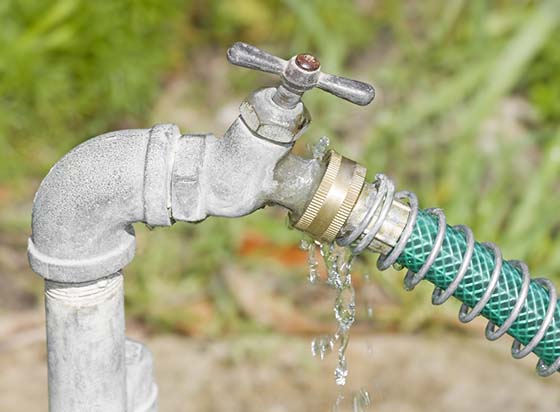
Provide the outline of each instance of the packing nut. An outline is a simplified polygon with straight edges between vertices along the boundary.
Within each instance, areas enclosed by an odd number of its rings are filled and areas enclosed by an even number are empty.
[[[317,240],[329,242],[334,241],[348,218],[356,203],[364,185],[366,173],[366,168],[349,159],[345,158],[334,151],[329,151],[324,159],[328,164],[317,190],[301,216],[293,226],[298,229],[308,233]]]
[[[293,143],[303,133],[311,121],[311,116],[301,101],[292,109],[281,107],[272,100],[273,97],[276,92],[276,88],[271,87],[258,90],[250,95],[240,106],[240,115],[244,122],[253,132],[266,139],[281,143]]]

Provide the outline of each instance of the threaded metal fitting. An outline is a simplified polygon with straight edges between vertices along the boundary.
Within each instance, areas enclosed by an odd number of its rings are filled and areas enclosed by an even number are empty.
[[[334,240],[347,220],[359,197],[365,181],[366,169],[352,160],[348,159],[333,151],[329,151],[326,156],[327,167],[318,188],[301,216],[293,226],[298,229],[307,232],[316,239],[329,242]]]

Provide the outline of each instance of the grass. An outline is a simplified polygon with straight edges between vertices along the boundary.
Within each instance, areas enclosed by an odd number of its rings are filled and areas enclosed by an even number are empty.
[[[443,206],[450,222],[470,224],[479,240],[498,242],[508,258],[526,259],[537,275],[546,275],[559,282],[560,179],[560,55],[559,36],[560,8],[556,0],[505,2],[453,0],[446,2],[365,2],[322,0],[276,0],[268,2],[249,0],[88,2],[84,0],[60,0],[45,2],[8,0],[0,5],[0,86],[0,203],[4,191],[5,207],[29,197],[29,189],[66,150],[90,136],[118,127],[145,127],[153,103],[168,78],[193,71],[189,63],[201,54],[221,54],[232,41],[245,40],[286,57],[302,50],[317,53],[327,71],[372,81],[378,88],[378,97],[372,108],[358,108],[315,90],[305,98],[315,122],[297,150],[326,133],[336,149],[367,165],[371,178],[377,171],[389,174],[401,188],[416,191],[424,207]],[[139,256],[127,270],[127,303],[130,312],[154,327],[211,335],[253,327],[221,280],[220,271],[234,261],[249,268],[268,265],[267,257],[242,256],[240,247],[255,232],[270,240],[270,249],[295,246],[300,234],[286,230],[281,212],[262,211],[240,220],[211,219],[199,225],[177,225],[172,230],[139,231]],[[410,295],[400,291],[401,276],[390,272],[376,277],[401,303],[396,324],[413,330],[429,316],[429,289]],[[271,77],[233,68],[227,72],[232,92],[242,96]],[[304,267],[294,269],[278,261],[277,270],[293,288],[302,283]],[[22,230],[13,213],[3,215],[2,231]],[[199,107],[208,101],[204,88],[198,88]],[[197,108],[207,115],[217,107]],[[207,326],[203,331],[191,329],[202,322]],[[224,104],[234,97],[222,96]]]
[[[58,0],[51,2],[7,0],[0,7],[0,115],[0,182],[13,184],[19,177],[43,175],[55,158],[80,142],[112,126],[135,122],[150,109],[151,102],[159,88],[161,71],[170,64],[170,49],[177,36],[177,25],[183,9],[182,2],[174,0],[167,2],[121,0],[113,2],[91,2],[83,0]]]

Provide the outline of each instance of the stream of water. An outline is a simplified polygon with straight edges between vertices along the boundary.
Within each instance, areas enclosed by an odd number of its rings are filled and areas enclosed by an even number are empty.
[[[347,248],[340,247],[335,242],[323,243],[312,240],[301,240],[300,249],[308,252],[308,279],[311,284],[323,284],[335,290],[335,298],[333,308],[334,316],[337,323],[336,331],[332,334],[315,337],[311,343],[311,352],[314,357],[318,357],[322,360],[336,348],[338,360],[334,373],[335,384],[341,389],[332,407],[332,412],[338,412],[345,397],[341,390],[347,382],[348,368],[346,354],[349,342],[351,328],[356,318],[356,295],[352,283],[351,269],[354,257]],[[352,398],[353,412],[366,412],[371,404],[371,398],[366,388],[361,388]],[[316,144],[310,147],[314,159],[322,159],[329,149],[330,140],[326,137],[321,137]],[[318,256],[322,258],[326,273],[321,277]],[[368,303],[367,314],[369,319],[372,315],[372,310]]]
[[[311,284],[323,284],[335,290],[335,298],[333,307],[334,317],[337,323],[336,331],[332,334],[320,336],[313,339],[311,343],[311,351],[313,356],[322,359],[336,348],[338,360],[334,373],[335,383],[342,388],[346,383],[348,375],[348,367],[346,355],[350,336],[350,330],[356,318],[356,297],[352,282],[351,268],[352,270],[353,257],[347,248],[343,248],[333,243],[324,244],[316,241],[302,240],[300,248],[308,252],[308,278]],[[352,404],[354,412],[364,412],[371,404],[371,399],[366,389],[363,388],[353,396]],[[338,411],[345,396],[340,392],[332,408],[333,411]],[[318,255],[322,258],[326,272],[322,278],[319,272],[319,264]],[[368,307],[368,316],[372,310]]]

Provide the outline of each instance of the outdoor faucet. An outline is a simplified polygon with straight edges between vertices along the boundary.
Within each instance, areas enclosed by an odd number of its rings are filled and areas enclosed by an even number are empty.
[[[227,52],[228,61],[236,65],[280,75],[280,85],[254,91],[240,106],[240,114],[220,139],[210,134],[181,134],[175,125],[157,125],[152,128],[113,132],[90,139],[67,154],[52,168],[35,195],[29,253],[31,268],[45,279],[49,381],[49,403],[51,412],[131,412],[156,410],[157,389],[152,379],[151,355],[143,345],[124,339],[123,268],[133,259],[135,246],[133,223],[142,222],[150,226],[171,226],[175,221],[198,222],[210,216],[239,217],[271,204],[288,208],[291,224],[316,240],[348,247],[356,255],[368,250],[380,254],[377,269],[408,267],[404,286],[411,290],[424,278],[437,285],[431,301],[439,305],[452,296],[464,302],[458,318],[465,323],[480,315],[489,319],[486,335],[491,341],[507,333],[515,338],[511,354],[518,359],[533,352],[540,356],[537,372],[546,377],[560,368],[560,311],[554,286],[546,279],[531,280],[526,265],[518,261],[503,261],[500,250],[493,244],[476,242],[468,226],[449,226],[441,209],[420,210],[416,196],[410,192],[396,192],[393,182],[383,174],[376,174],[373,183],[366,182],[366,168],[332,150],[322,158],[305,159],[290,153],[295,143],[312,121],[301,99],[304,93],[316,87],[358,105],[368,105],[375,95],[372,85],[322,72],[318,58],[302,53],[286,61],[243,43],[236,43]]]
[[[220,139],[210,134],[181,134],[177,126],[168,124],[142,129],[116,131],[93,138],[76,147],[53,166],[35,195],[32,220],[32,234],[28,244],[29,261],[33,270],[45,279],[49,384],[49,405],[51,412],[116,411],[153,411],[156,407],[157,389],[152,378],[150,354],[143,345],[125,339],[122,268],[132,260],[135,250],[134,222],[143,222],[151,227],[169,226],[177,221],[198,222],[210,216],[239,217],[269,205],[279,205],[288,209],[295,227],[317,233],[319,239],[332,239],[345,221],[364,183],[365,169],[333,152],[328,159],[306,159],[290,153],[296,141],[309,125],[311,118],[301,99],[303,94],[315,87],[359,105],[369,104],[374,98],[374,88],[365,83],[323,73],[318,59],[308,54],[300,54],[286,61],[243,43],[236,43],[227,51],[228,60],[233,64],[276,74],[282,78],[280,86],[255,90],[241,105],[239,115]],[[324,177],[334,177],[337,183],[329,194],[329,211],[310,221],[310,198],[325,188]],[[338,161],[341,176],[333,175],[333,166]]]
[[[208,135],[199,137],[199,144],[205,147],[205,157],[201,165],[203,169],[197,180],[198,190],[205,193],[204,197],[192,198],[193,188],[188,182],[193,181],[182,168],[185,162],[176,163],[172,177],[172,212],[174,220],[197,221],[209,216],[220,216],[235,217],[248,214],[266,205],[281,205],[290,210],[293,216],[299,216],[318,184],[324,168],[324,162],[316,159],[304,159],[290,153],[297,139],[304,133],[311,121],[311,116],[301,100],[304,93],[316,87],[356,104],[366,105],[374,99],[374,88],[365,83],[321,72],[321,65],[317,58],[309,54],[300,54],[286,61],[245,43],[236,43],[226,52],[230,63],[243,67],[273,73],[281,77],[281,85],[255,90],[240,104],[240,114],[220,140]],[[192,201],[198,203],[198,207],[192,208]],[[191,151],[191,146],[184,151]]]

